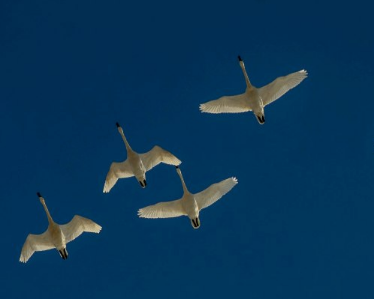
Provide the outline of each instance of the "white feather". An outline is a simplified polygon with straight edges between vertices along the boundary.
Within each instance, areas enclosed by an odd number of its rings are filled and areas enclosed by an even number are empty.
[[[78,237],[84,232],[98,233],[101,231],[102,227],[91,220],[87,218],[77,215],[75,215],[72,220],[68,223],[64,225],[60,225],[60,227],[65,237],[65,240],[66,244],[72,241]]]
[[[224,96],[216,100],[213,100],[203,104],[200,104],[200,111],[203,112],[216,114],[223,113],[239,113],[251,111],[251,109],[248,103],[246,97],[246,93],[234,96]]]
[[[161,202],[138,210],[138,216],[142,218],[167,218],[178,217],[186,214],[182,206],[181,199],[178,200],[177,200],[166,202]]]
[[[295,87],[303,81],[307,76],[307,72],[304,70],[292,73],[286,76],[279,77],[269,84],[263,87],[259,88],[259,93],[262,99],[265,106],[273,102],[279,98],[291,89]]]
[[[236,178],[232,177],[215,184],[213,184],[202,192],[195,194],[195,199],[198,205],[199,209],[200,210],[201,210],[208,207],[214,203],[218,200],[233,188],[238,182]]]
[[[55,247],[49,235],[49,231],[48,230],[41,234],[37,235],[33,234],[29,234],[22,248],[20,259],[19,258],[20,262],[26,263],[33,254],[34,252],[41,251],[49,250],[55,248]]]
[[[181,161],[168,151],[167,151],[156,145],[149,152],[142,154],[140,154],[140,157],[146,170],[147,171],[148,171],[162,162],[163,163],[176,166],[181,164]]]

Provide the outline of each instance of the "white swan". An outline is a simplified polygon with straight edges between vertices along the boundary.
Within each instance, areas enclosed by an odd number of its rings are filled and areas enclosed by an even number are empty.
[[[157,165],[162,162],[168,164],[177,166],[182,162],[172,154],[158,146],[154,146],[149,152],[143,154],[139,154],[132,150],[127,140],[119,123],[116,123],[118,130],[121,135],[126,147],[127,153],[127,160],[119,163],[115,162],[111,163],[110,169],[106,177],[106,178],[103,190],[104,193],[108,193],[116,183],[119,178],[126,178],[130,177],[135,176],[139,182],[142,188],[145,188],[147,184],[146,181],[146,177],[145,173]]]
[[[99,233],[102,227],[89,219],[76,215],[73,218],[70,222],[64,225],[60,225],[54,222],[50,214],[43,198],[39,192],[37,194],[46,212],[49,224],[47,230],[43,233],[39,235],[29,234],[23,246],[20,258],[20,262],[26,263],[35,251],[43,251],[55,248],[57,249],[62,259],[67,259],[68,255],[66,248],[66,244],[70,242],[79,236],[84,232],[90,232]]]
[[[177,200],[166,202],[161,202],[138,210],[139,217],[144,218],[165,218],[178,217],[184,215],[188,216],[190,218],[192,226],[196,229],[200,227],[199,212],[203,209],[213,204],[233,188],[238,182],[235,177],[229,178],[218,183],[212,185],[200,193],[193,194],[189,192],[186,186],[181,172],[178,166],[176,169],[181,180],[184,193],[182,198]]]
[[[200,104],[200,108],[201,112],[212,113],[216,114],[221,113],[238,113],[242,112],[253,111],[259,123],[264,124],[265,123],[264,108],[267,105],[275,101],[291,89],[295,87],[305,79],[308,75],[306,70],[302,70],[290,74],[286,76],[279,77],[269,84],[259,88],[254,87],[250,82],[243,62],[240,56],[238,56],[240,66],[242,69],[245,79],[247,87],[245,93],[233,96],[224,96],[216,100],[213,100],[203,104]]]

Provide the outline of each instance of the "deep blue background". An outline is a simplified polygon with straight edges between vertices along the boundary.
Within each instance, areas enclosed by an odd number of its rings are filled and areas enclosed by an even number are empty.
[[[235,298],[288,299],[373,298],[374,260],[373,218],[374,126],[373,59],[374,47],[372,7],[360,1],[338,3],[334,1],[228,1],[224,3],[137,1],[2,1],[0,5],[0,130],[2,170],[0,208],[1,241],[0,298]],[[173,167],[161,164],[147,174],[147,189],[142,190],[134,178],[119,181],[108,195],[101,192],[111,162],[126,159],[125,147],[115,126],[116,121],[120,122],[133,149],[144,153],[157,144],[173,153],[183,161],[181,168],[190,191],[199,192],[211,184],[235,175],[240,183],[216,204],[201,213],[201,229],[194,230],[186,217],[159,220],[139,219],[136,210],[147,205],[180,198],[183,194],[180,181]],[[220,97],[244,92],[245,82],[237,60],[238,53],[243,57],[252,84],[260,87],[283,75],[302,69],[308,70],[309,78],[265,109],[267,123],[261,127],[251,113],[224,115],[200,114],[198,104]],[[18,262],[22,246],[29,233],[41,234],[47,227],[47,219],[36,195],[37,190],[42,193],[56,223],[66,223],[76,214],[91,218],[104,228],[99,235],[85,234],[68,245],[69,259],[64,262],[54,250],[34,254],[26,265]]]

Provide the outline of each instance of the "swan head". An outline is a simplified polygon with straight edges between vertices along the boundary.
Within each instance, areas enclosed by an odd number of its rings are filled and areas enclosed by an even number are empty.
[[[37,196],[38,196],[41,202],[42,203],[46,202],[45,201],[40,192],[37,192]]]
[[[244,62],[241,57],[242,56],[238,55],[238,60],[241,67],[244,67]]]
[[[180,176],[182,176],[181,170],[180,170],[179,166],[175,166],[177,174]]]
[[[117,121],[116,124],[117,128],[120,134],[121,132],[123,135],[123,130],[119,123]]]

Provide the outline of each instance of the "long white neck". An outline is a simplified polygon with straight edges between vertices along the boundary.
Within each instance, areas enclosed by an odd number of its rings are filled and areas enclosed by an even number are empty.
[[[182,186],[185,193],[189,193],[189,192],[184,181],[181,171],[178,167],[177,169],[176,169],[179,176],[181,180]]]
[[[253,88],[252,84],[251,84],[246,71],[244,63],[242,60],[239,60],[239,63],[244,75],[247,87],[249,89]]]
[[[50,224],[53,224],[54,222],[52,218],[46,205],[45,201],[43,197],[40,197],[40,201],[44,208],[47,215],[48,220]]]
[[[121,135],[122,138],[125,144],[127,151],[132,151],[132,149],[129,144],[125,136],[122,128],[120,127],[118,127],[118,130]]]

